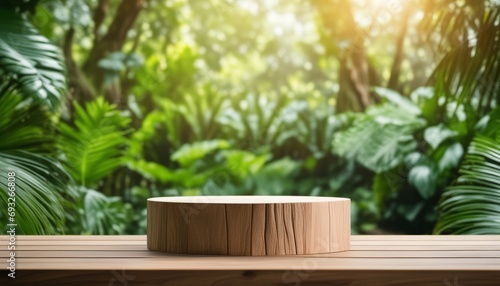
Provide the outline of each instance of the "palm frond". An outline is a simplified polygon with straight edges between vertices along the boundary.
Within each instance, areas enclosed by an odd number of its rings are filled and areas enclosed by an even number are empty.
[[[8,172],[15,172],[16,194],[16,217],[21,233],[30,234],[53,234],[61,232],[64,220],[61,195],[65,192],[65,186],[69,178],[60,165],[48,156],[52,152],[54,144],[53,135],[50,131],[51,123],[49,116],[45,109],[31,104],[17,95],[11,94],[5,94],[0,99],[0,132],[3,138],[0,142],[0,185],[1,189],[0,196],[2,200],[7,203]],[[3,208],[0,212],[0,217],[6,219],[7,209]]]
[[[500,234],[500,184],[500,107],[496,109],[483,119],[488,123],[479,125],[480,133],[474,137],[460,168],[460,176],[452,186],[448,187],[442,196],[438,206],[440,215],[434,231],[436,233],[473,234]]]
[[[48,39],[38,33],[38,31],[24,18],[12,10],[0,8],[0,17],[2,21],[0,28],[0,74],[2,74],[3,81],[8,83],[16,88],[26,97],[31,97],[44,103],[53,108],[61,103],[63,91],[66,87],[65,70],[61,55],[57,47],[50,43]]]
[[[15,203],[17,227],[21,230],[19,233],[30,234],[54,234],[63,232],[64,218],[64,214],[61,202],[62,200],[60,193],[63,193],[68,176],[56,162],[46,157],[23,151],[0,151],[0,186],[1,190],[0,195],[2,201],[5,202],[4,206],[7,206],[8,191],[8,172],[15,172]],[[7,220],[7,207],[0,209],[0,216],[4,222]]]
[[[473,110],[480,116],[488,114],[495,105],[500,101],[498,79],[500,75],[500,30],[497,25],[500,20],[500,7],[493,4],[494,1],[459,1],[444,0],[440,1],[429,1],[429,9],[422,23],[427,33],[437,33],[441,39],[442,44],[451,47],[438,64],[430,79],[435,85],[436,95],[441,103],[441,110],[435,113],[446,115],[445,109],[447,104],[454,103],[456,107],[455,112],[462,104],[466,109]]]
[[[469,148],[460,170],[461,175],[457,180],[456,184],[450,187],[444,192],[438,208],[440,212],[440,216],[435,228],[434,232],[438,234],[444,233],[463,234],[500,234],[500,142],[500,138],[494,139],[481,135],[477,135],[472,142]]]
[[[128,119],[122,116],[115,107],[106,102],[101,97],[87,104],[85,110],[75,102],[75,126],[73,127],[62,122],[59,127],[60,137],[59,143],[65,155],[65,167],[78,184],[85,186],[92,186],[111,173],[123,163],[123,148],[127,142],[123,129],[128,123]]]
[[[21,149],[27,151],[34,151],[37,153],[48,153],[53,151],[53,144],[55,141],[53,135],[49,112],[42,107],[37,105],[33,105],[28,102],[30,100],[23,100],[20,96],[13,94],[5,94],[0,99],[0,126],[0,134],[2,134],[2,140],[0,140],[0,150],[4,151],[9,150],[17,150]]]

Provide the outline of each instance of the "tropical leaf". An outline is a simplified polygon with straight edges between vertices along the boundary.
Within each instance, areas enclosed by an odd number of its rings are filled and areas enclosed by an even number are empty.
[[[23,151],[0,151],[0,196],[2,201],[5,202],[4,206],[7,206],[8,193],[8,173],[15,173],[15,219],[19,230],[18,234],[30,234],[32,235],[53,234],[62,233],[64,224],[64,214],[61,202],[62,198],[59,194],[64,193],[64,189],[68,180],[68,176],[57,162],[46,157]],[[7,221],[7,208],[5,207],[0,210],[0,216],[3,221]]]
[[[279,122],[279,126],[276,131],[278,135],[276,140],[278,145],[282,145],[288,140],[295,139],[312,153],[313,157],[318,159],[323,157],[330,153],[333,138],[336,131],[347,124],[348,118],[346,114],[334,115],[334,107],[327,105],[321,105],[311,108],[307,101],[293,101],[282,109],[278,118]]]
[[[30,97],[43,102],[53,108],[61,103],[63,92],[66,87],[65,70],[61,55],[57,47],[52,44],[48,39],[38,33],[38,31],[32,26],[30,22],[12,10],[0,8],[0,16],[2,19],[2,24],[0,27],[0,72],[5,81],[16,88],[26,97]]]
[[[416,149],[417,143],[413,136],[415,131],[425,126],[426,122],[415,115],[392,105],[386,104],[379,106],[374,106],[369,109],[366,114],[359,114],[353,123],[351,127],[344,131],[340,131],[334,136],[333,145],[333,152],[340,156],[350,159],[355,159],[358,163],[375,172],[380,173],[394,168],[403,162],[404,157]]]
[[[500,73],[500,29],[498,29],[498,21],[500,21],[500,6],[494,1],[481,1],[427,0],[428,4],[422,24],[422,28],[426,31],[429,37],[436,33],[440,33],[441,46],[447,46],[447,52],[438,64],[430,78],[435,84],[435,92],[436,102],[440,102],[440,110],[434,113],[441,117],[446,115],[446,104],[454,102],[455,108],[448,117],[453,118],[459,109],[464,107],[468,110],[473,110],[481,117],[489,113],[499,99],[499,88],[497,84]]]
[[[421,111],[419,107],[410,100],[402,96],[402,95],[395,91],[387,88],[379,87],[375,87],[374,90],[378,95],[385,99],[389,102],[396,106],[397,106],[407,111],[417,115],[421,114]]]
[[[64,219],[61,194],[65,193],[65,186],[69,178],[60,165],[54,160],[40,154],[48,155],[53,151],[54,142],[49,115],[44,108],[30,104],[17,95],[11,94],[5,94],[0,99],[0,133],[3,138],[0,142],[0,197],[7,207],[7,200],[8,172],[15,172],[16,206],[16,219],[21,233],[28,234],[53,234],[62,232]],[[7,208],[1,208],[0,217],[6,221],[7,217]]]
[[[175,176],[174,172],[168,168],[164,166],[154,162],[148,162],[142,159],[138,160],[134,160],[130,159],[131,160],[127,160],[127,167],[132,170],[140,174],[144,177],[149,180],[155,181],[156,180],[165,183],[170,182],[174,180]]]
[[[408,174],[408,178],[409,184],[415,187],[419,193],[424,199],[428,199],[434,195],[436,190],[436,171],[432,166],[424,165],[417,165],[410,169]]]
[[[279,96],[277,101],[270,101],[264,94],[258,95],[253,93],[249,93],[242,98],[234,97],[231,102],[231,106],[222,110],[217,119],[218,123],[223,127],[227,134],[231,134],[231,137],[235,138],[239,141],[237,145],[246,150],[255,150],[266,144],[275,145],[280,145],[288,138],[296,134],[285,134],[289,124],[293,118],[297,118],[296,113],[304,108],[304,103],[307,108],[307,103],[300,101],[292,103],[286,95]]]
[[[93,186],[116,169],[123,164],[123,147],[127,144],[127,140],[124,134],[123,128],[128,124],[129,119],[121,115],[116,109],[116,107],[106,102],[101,97],[87,104],[85,110],[75,102],[75,118],[74,127],[64,123],[60,123],[59,130],[60,134],[59,139],[59,143],[65,156],[65,168],[72,176],[76,182],[84,186]]]
[[[6,94],[0,98],[0,125],[0,134],[2,134],[2,140],[0,140],[0,151],[13,150],[17,150],[21,149],[27,151],[33,151],[39,153],[48,153],[53,151],[54,143],[53,128],[49,112],[42,107],[30,104],[29,100],[23,100],[20,96],[13,94]]]
[[[284,158],[270,163],[263,167],[260,171],[253,179],[256,187],[255,194],[260,195],[279,195],[290,194],[296,187],[293,178],[299,171],[302,164],[289,158]]]
[[[463,234],[500,234],[500,138],[490,138],[483,135],[477,135],[473,140],[462,163],[460,171],[460,176],[454,185],[447,188],[443,194],[438,207],[440,216],[436,225],[434,232],[438,234],[444,233]]]
[[[68,227],[72,233],[90,235],[90,234],[99,235],[124,234],[131,221],[133,214],[132,209],[130,204],[124,203],[120,197],[109,197],[97,191],[83,187],[76,187],[76,202],[74,202],[72,215],[68,216]]]
[[[221,140],[211,140],[207,141],[196,142],[192,144],[186,144],[182,146],[179,150],[172,154],[171,159],[178,162],[183,166],[187,166],[192,164],[195,161],[204,157],[211,152],[222,149],[226,149],[230,147],[229,141]]]

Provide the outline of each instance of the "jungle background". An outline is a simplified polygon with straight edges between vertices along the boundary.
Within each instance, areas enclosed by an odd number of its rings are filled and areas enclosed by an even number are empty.
[[[16,204],[15,208],[19,234],[144,234],[146,230],[146,199],[153,196],[196,195],[291,195],[338,196],[352,198],[352,233],[465,234],[500,233],[500,8],[500,1],[462,0],[206,0],[1,0],[0,5],[0,183],[0,221],[6,222],[11,211],[7,206],[10,184],[7,173],[15,172]]]

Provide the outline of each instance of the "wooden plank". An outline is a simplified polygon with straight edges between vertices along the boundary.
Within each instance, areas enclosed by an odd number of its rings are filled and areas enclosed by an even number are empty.
[[[351,242],[358,241],[438,241],[500,241],[500,235],[351,235]],[[146,241],[146,235],[45,235],[41,236],[33,235],[16,235],[16,241],[61,241],[59,240],[68,241],[99,241],[103,240],[114,241]],[[10,239],[5,235],[0,235],[0,245],[1,245]]]
[[[500,246],[500,241],[476,241],[472,240],[468,241],[435,241],[431,240],[423,241],[398,241],[392,240],[386,241],[376,240],[378,241],[352,240],[350,244],[352,246],[428,246],[489,246]],[[15,243],[20,246],[37,246],[68,245],[101,245],[105,246],[107,245],[111,246],[116,245],[145,245],[145,240],[120,240],[116,241],[108,240],[100,240],[94,241],[85,239],[80,241],[74,240],[66,241],[68,240],[57,240],[53,241],[47,240],[36,241],[17,238]],[[293,226],[288,227],[286,223],[279,230],[285,232],[284,235],[294,236],[290,232]],[[249,244],[245,247],[249,248],[250,240],[250,234],[246,235],[243,235],[241,243]],[[238,229],[236,226],[234,231],[245,231],[246,228]],[[6,246],[8,242],[2,242],[0,246]],[[251,224],[250,217],[247,217],[248,223]],[[293,245],[293,236],[289,243]],[[249,210],[248,215],[251,215]]]
[[[318,285],[482,285],[497,285],[500,280],[500,236],[474,236],[456,237],[426,236],[424,240],[419,236],[377,236],[373,237],[351,236],[351,251],[308,255],[276,256],[272,257],[260,256],[241,257],[237,256],[210,256],[171,254],[146,250],[146,236],[72,237],[55,236],[56,240],[32,236],[16,236],[16,279],[9,280],[9,285],[36,285],[42,281],[46,285],[64,285],[76,282],[86,285],[119,285],[119,278],[131,278],[129,285]],[[7,257],[9,253],[6,249],[7,237],[2,235],[1,257]],[[293,221],[294,232],[301,227],[299,222]],[[6,259],[1,259],[0,265],[4,270],[7,266]],[[288,225],[284,226],[285,235],[289,233]],[[5,280],[7,271],[2,271]],[[282,208],[281,213],[289,211]],[[308,229],[303,224],[301,229]],[[251,213],[248,217],[254,218]]]
[[[99,241],[103,240],[108,241],[146,241],[146,235],[39,235],[16,235],[16,240],[23,241],[84,241]],[[0,242],[8,241],[9,237],[1,234],[0,238]]]
[[[500,241],[476,241],[472,240],[466,241],[439,241],[427,240],[425,241],[352,241],[350,245],[357,246],[395,246],[399,245],[406,246],[414,245],[423,246],[429,245],[434,246],[454,246],[452,245],[461,246],[474,246],[478,245],[487,246],[500,246]]]
[[[430,245],[387,245],[388,246],[380,245],[353,245],[350,250],[404,250],[411,251],[434,250],[449,250],[451,251],[456,250],[460,250],[464,251],[468,250],[472,251],[477,250],[487,250],[496,251],[500,250],[500,246],[478,245],[446,245],[442,246]]]
[[[28,240],[30,241],[18,240],[16,238],[16,245],[21,246],[42,246],[40,247],[57,245],[66,246],[76,245],[83,246],[87,246],[100,245],[104,246],[127,245],[131,246],[136,245],[146,245],[146,240],[140,241],[109,241],[111,240],[93,241],[84,240],[78,241],[47,241],[49,240],[41,241],[36,241]],[[2,245],[7,245],[7,242]]]
[[[418,242],[423,241],[432,241],[438,243],[445,241],[485,241],[500,242],[500,235],[351,235],[351,242],[372,241],[376,243],[379,241],[414,241]],[[96,241],[146,241],[146,235],[16,235],[16,241],[89,241],[87,240]],[[9,240],[9,236],[5,235],[0,235],[0,245],[4,245]],[[253,205],[257,207],[263,205]]]
[[[343,258],[341,257],[362,258],[364,257],[369,258],[412,258],[453,258],[457,257],[468,258],[481,258],[485,257],[500,258],[500,251],[377,251],[370,250],[366,251],[351,251],[322,254],[302,255],[299,257],[332,257]],[[65,251],[61,250],[50,251],[46,250],[36,250],[32,251],[22,250],[18,250],[15,257],[24,258],[49,258],[66,257],[70,258],[85,257],[92,257],[96,258],[103,257],[129,258],[138,257],[173,257],[186,256],[182,254],[170,254],[145,250],[101,250],[79,251],[69,250]],[[0,253],[0,257],[8,257],[9,251],[3,249]]]
[[[124,269],[147,270],[246,270],[250,269],[257,270],[281,270],[294,269],[301,265],[306,265],[316,270],[388,270],[392,271],[401,270],[448,270],[461,271],[484,270],[500,270],[500,258],[417,258],[338,258],[316,257],[286,257],[282,256],[268,257],[240,257],[236,256],[228,257],[179,257],[156,257],[125,259],[119,258],[27,258],[16,260],[16,270],[48,270],[52,269],[67,270],[80,270]],[[1,261],[0,268],[7,269],[7,262]]]
[[[45,250],[54,251],[62,250],[69,251],[80,251],[103,250],[112,250],[116,251],[137,250],[148,250],[145,242],[143,245],[117,245],[113,246],[107,245],[91,245],[85,246],[75,245],[57,246],[59,245],[43,246],[20,246],[16,247],[16,250],[36,251],[41,249]],[[2,249],[7,249],[6,247]]]
[[[448,241],[471,241],[469,240],[478,241],[486,240],[499,241],[500,239],[500,235],[355,235],[350,237],[355,241],[366,240],[381,240],[386,241],[390,240],[395,241],[407,241],[405,240],[414,241],[426,241],[430,240],[437,241],[443,240]]]
[[[471,271],[458,273],[451,271],[399,271],[395,272],[385,271],[318,271],[301,268],[296,270],[278,271],[257,271],[253,270],[237,271],[144,271],[125,270],[71,271],[25,271],[19,272],[16,279],[10,279],[9,285],[73,285],[77,280],[79,285],[95,286],[110,285],[151,285],[173,286],[208,285],[229,286],[236,285],[240,286],[257,285],[356,285],[389,286],[411,285],[428,286],[444,285],[455,286],[467,285],[484,286],[497,286],[500,279],[500,273],[496,271]]]
[[[460,246],[462,245],[447,245],[441,246],[425,245],[421,246],[417,245],[389,245],[385,246],[381,245],[353,245],[350,250],[354,251],[365,250],[375,250],[398,251],[436,251],[440,250],[447,251],[474,251],[478,250],[487,251],[500,251],[500,246],[470,245]],[[15,250],[40,250],[40,249],[53,251],[62,250],[88,251],[93,250],[147,250],[145,241],[142,245],[52,245],[42,246],[38,245],[18,246]],[[4,249],[6,249],[5,245]]]

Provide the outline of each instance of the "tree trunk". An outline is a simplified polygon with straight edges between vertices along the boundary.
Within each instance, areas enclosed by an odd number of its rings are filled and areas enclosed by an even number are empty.
[[[387,87],[395,90],[399,90],[399,79],[404,50],[404,40],[407,33],[408,23],[410,12],[409,4],[402,16],[403,17],[402,22],[401,29],[396,40],[396,49],[393,64],[391,68],[391,72],[389,81]]]
[[[339,75],[339,84],[340,88],[337,98],[336,108],[337,112],[356,111],[363,111],[375,101],[370,94],[369,90],[370,82],[370,76],[369,63],[366,54],[364,43],[366,33],[357,26],[349,0],[338,0],[334,1],[316,0],[310,0],[317,8],[323,23],[330,32],[332,41],[338,41],[347,40],[349,44],[348,48],[344,51],[336,55],[340,62]],[[343,13],[336,13],[341,10]]]
[[[121,51],[129,30],[131,29],[139,13],[143,7],[146,0],[123,0],[117,9],[116,14],[106,34],[101,38],[96,40],[92,49],[86,61],[83,66],[83,70],[91,79],[96,90],[102,90],[104,81],[104,71],[98,67],[98,62],[110,52]],[[121,105],[124,98],[119,88],[114,86],[104,92],[110,101]],[[96,20],[99,27],[103,20],[102,18],[107,8],[105,8],[107,1],[100,1],[94,16],[94,20]],[[98,36],[97,29],[93,32]]]
[[[73,58],[72,49],[72,45],[74,34],[74,28],[70,27],[65,36],[64,43],[63,51],[66,63],[68,74],[69,98],[70,100],[67,101],[69,110],[72,111],[73,106],[72,101],[75,100],[82,105],[86,102],[94,98],[94,92],[91,87],[87,80],[80,70]]]

